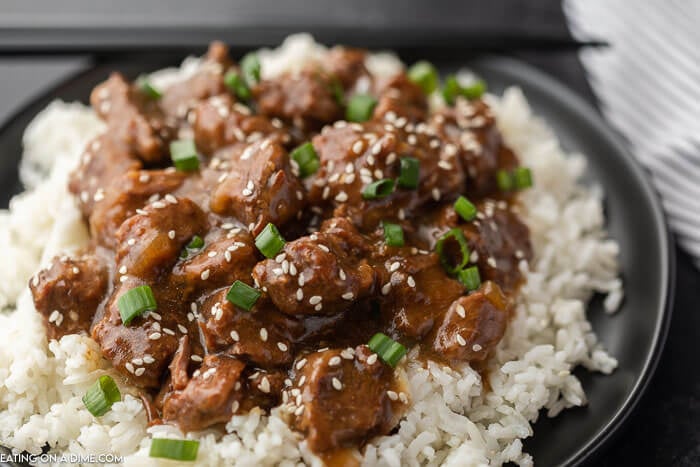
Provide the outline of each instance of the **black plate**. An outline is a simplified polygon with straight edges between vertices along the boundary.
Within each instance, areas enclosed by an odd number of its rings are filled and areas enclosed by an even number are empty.
[[[533,455],[538,466],[578,465],[590,460],[624,423],[644,392],[657,364],[668,329],[674,270],[671,243],[659,203],[643,171],[627,152],[617,135],[610,130],[595,110],[565,87],[545,74],[521,62],[506,58],[490,57],[467,61],[444,57],[437,64],[446,71],[467,65],[486,79],[492,91],[500,92],[507,86],[516,85],[522,88],[533,110],[550,124],[567,150],[584,153],[589,163],[588,178],[602,185],[605,191],[607,223],[611,236],[619,242],[626,299],[619,313],[610,317],[603,312],[601,300],[594,300],[587,312],[600,339],[619,361],[619,368],[610,377],[579,371],[589,400],[588,407],[566,411],[554,419],[548,419],[543,415],[535,426],[535,436],[525,442],[525,449]],[[102,64],[59,86],[52,92],[29,105],[0,130],[0,200],[6,205],[7,199],[19,189],[16,170],[21,150],[21,134],[31,118],[54,98],[86,101],[93,86],[105,78],[113,68],[131,75],[173,64],[173,57],[160,57],[147,62]]]

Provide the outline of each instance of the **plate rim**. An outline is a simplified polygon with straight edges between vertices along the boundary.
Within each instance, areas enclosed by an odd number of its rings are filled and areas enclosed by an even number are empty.
[[[654,220],[654,227],[659,238],[662,283],[660,287],[662,294],[660,309],[655,323],[653,338],[641,372],[637,377],[632,388],[626,396],[623,403],[589,441],[580,446],[558,465],[575,467],[599,457],[627,424],[647,391],[658,367],[667,339],[674,307],[676,272],[675,241],[666,221],[659,196],[654,190],[647,172],[633,156],[622,136],[605,121],[599,111],[577,92],[555,77],[543,70],[520,59],[505,55],[484,54],[477,57],[466,57],[463,61],[465,68],[485,68],[509,75],[516,74],[521,81],[565,105],[576,117],[588,121],[594,128],[595,132],[603,136],[621,156],[649,200]],[[19,119],[35,108],[41,106],[40,111],[50,102],[61,97],[57,95],[76,81],[98,74],[106,75],[124,60],[110,60],[102,62],[88,62],[83,69],[73,72],[53,85],[41,91],[14,110],[0,125],[0,136]],[[15,173],[19,181],[19,172]]]

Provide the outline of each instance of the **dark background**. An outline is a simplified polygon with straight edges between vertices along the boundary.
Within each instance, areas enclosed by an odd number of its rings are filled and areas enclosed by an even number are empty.
[[[0,125],[25,104],[57,83],[99,61],[140,57],[142,51],[203,50],[201,45],[216,36],[241,47],[276,43],[288,33],[322,25],[318,38],[331,42],[370,43],[396,48],[406,57],[458,48],[468,55],[495,51],[515,56],[548,72],[593,104],[597,106],[570,38],[558,1],[496,1],[482,2],[428,1],[386,2],[359,0],[344,3],[315,0],[288,0],[283,3],[264,0],[148,1],[135,2],[131,5],[97,0],[33,1],[6,0],[0,4]],[[592,465],[611,466],[653,465],[660,466],[700,466],[700,367],[700,273],[694,268],[688,255],[676,249],[676,293],[670,332],[659,367],[643,400],[627,424]]]

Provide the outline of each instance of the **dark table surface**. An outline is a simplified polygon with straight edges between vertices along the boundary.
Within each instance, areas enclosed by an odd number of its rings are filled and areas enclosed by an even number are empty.
[[[645,396],[626,426],[596,461],[594,465],[609,466],[696,466],[700,464],[700,355],[698,343],[700,339],[700,272],[694,268],[689,256],[677,248],[676,253],[676,289],[673,316],[669,335],[659,367]],[[16,55],[12,57],[0,57],[0,124],[31,98],[40,94],[58,81],[90,65],[90,56],[25,57]],[[546,71],[586,98],[592,105],[597,105],[575,51],[531,51],[512,52],[512,54]],[[565,21],[556,2],[549,2],[549,8],[538,7],[539,17],[526,17],[530,29],[540,27],[548,33],[560,34],[566,31]],[[0,39],[3,31],[4,24],[0,24]],[[0,18],[4,9],[0,5]]]

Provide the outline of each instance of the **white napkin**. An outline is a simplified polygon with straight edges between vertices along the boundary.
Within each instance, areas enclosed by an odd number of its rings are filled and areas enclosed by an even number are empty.
[[[700,267],[700,1],[652,0],[641,2],[621,0],[564,0],[564,9],[572,34],[578,40],[597,39],[607,41],[611,47],[582,50],[580,56],[594,92],[598,98],[603,115],[628,141],[633,153],[649,171],[663,204],[670,227],[676,235],[678,243],[694,257],[696,266]]]

